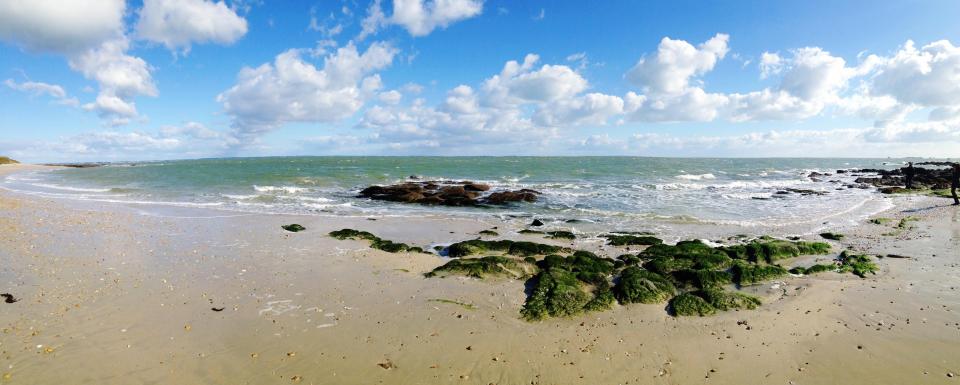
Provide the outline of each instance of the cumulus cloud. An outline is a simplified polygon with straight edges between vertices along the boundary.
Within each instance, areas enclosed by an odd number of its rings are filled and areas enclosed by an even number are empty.
[[[136,26],[137,36],[142,39],[162,44],[170,50],[182,49],[188,53],[192,43],[207,43],[232,44],[247,33],[247,21],[238,15],[222,1],[216,2],[205,0],[146,0],[139,12],[139,20]]]
[[[476,88],[466,85],[460,85],[448,91],[443,101],[435,106],[428,106],[424,100],[416,99],[408,105],[374,106],[366,111],[357,127],[373,130],[378,141],[389,144],[388,148],[405,150],[438,148],[448,144],[468,142],[472,145],[493,145],[498,143],[506,146],[520,143],[535,144],[558,136],[559,130],[586,124],[599,125],[607,124],[610,118],[622,113],[625,104],[621,97],[596,93],[585,93],[590,85],[580,74],[567,66],[547,64],[539,65],[539,56],[530,54],[522,62],[508,61],[498,73],[486,79]]]
[[[110,121],[112,125],[126,124],[133,118],[138,116],[134,100],[136,96],[157,96],[158,92],[151,75],[151,68],[144,60],[126,53],[129,48],[129,40],[123,36],[103,42],[100,46],[86,51],[70,58],[69,64],[72,69],[81,73],[87,78],[95,81],[99,84],[100,90],[95,101],[83,105],[84,109],[95,111],[103,118]]]
[[[123,28],[123,16],[126,8],[124,0],[74,0],[70,1],[52,0],[0,0],[0,40],[5,40],[21,46],[29,51],[42,51],[69,54],[79,52],[99,45],[102,41],[115,37]]]
[[[456,22],[477,16],[482,13],[483,0],[394,0],[392,14],[388,17],[383,11],[380,0],[375,0],[368,9],[367,15],[361,22],[362,30],[357,39],[361,39],[374,34],[380,29],[390,25],[396,25],[405,28],[411,35],[416,37],[428,35],[437,28],[443,29]]]
[[[390,65],[397,51],[387,43],[373,43],[361,54],[354,44],[350,43],[327,56],[321,69],[303,59],[301,50],[289,50],[277,56],[273,63],[267,63],[255,68],[245,68],[240,71],[236,85],[217,96],[217,101],[223,104],[224,110],[233,117],[233,127],[241,137],[254,137],[289,122],[332,122],[351,116],[360,109],[367,100],[374,96],[382,86],[379,75],[373,73]]]
[[[918,49],[913,41],[908,41],[891,58],[884,58],[878,66],[877,73],[873,80],[873,92],[880,95],[888,95],[903,103],[915,104],[925,106],[953,106],[960,105],[960,49],[947,40],[941,40],[926,45]]]
[[[77,99],[69,96],[62,86],[50,83],[27,81],[18,83],[12,79],[6,79],[4,83],[8,88],[19,91],[28,93],[34,96],[39,96],[46,95],[55,99],[60,104],[72,106],[77,106],[79,103]]]

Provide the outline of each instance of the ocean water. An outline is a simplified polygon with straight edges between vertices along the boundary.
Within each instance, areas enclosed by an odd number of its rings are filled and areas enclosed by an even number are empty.
[[[16,174],[3,179],[1,188],[48,197],[162,207],[192,207],[245,212],[364,216],[448,215],[474,217],[497,217],[522,223],[536,216],[555,226],[568,226],[658,230],[725,225],[789,229],[783,232],[811,232],[828,225],[848,223],[891,206],[873,189],[845,188],[856,176],[835,173],[837,169],[898,167],[905,162],[895,159],[710,159],[620,157],[275,157],[211,159],[115,164],[96,168],[72,169]],[[355,197],[359,190],[369,185],[403,182],[415,174],[424,180],[440,179],[469,180],[491,184],[494,190],[528,188],[543,192],[540,201],[493,208],[438,207],[374,201]],[[787,188],[819,190],[824,195],[777,194]],[[814,180],[807,176],[814,171],[834,175]]]

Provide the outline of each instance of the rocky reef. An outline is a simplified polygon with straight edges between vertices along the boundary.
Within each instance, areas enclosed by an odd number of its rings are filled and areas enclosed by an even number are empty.
[[[855,174],[874,174],[859,176],[854,182],[860,184],[864,184],[877,187],[881,193],[897,193],[906,191],[904,188],[906,179],[907,167],[891,170],[871,169],[848,170],[844,172]],[[952,175],[952,170],[948,167],[952,164],[949,162],[926,162],[922,164],[938,166],[949,166],[946,168],[936,168],[914,167],[913,185],[914,189],[923,189],[940,190],[950,188],[950,179]],[[839,173],[845,170],[838,170]]]
[[[647,235],[605,237],[611,244],[628,245],[651,243],[638,253],[620,255],[615,259],[572,248],[526,241],[472,239],[437,248],[439,253],[452,259],[424,275],[428,278],[454,276],[462,276],[480,279],[506,279],[527,280],[528,296],[520,312],[521,317],[531,322],[552,317],[569,317],[587,312],[609,310],[617,303],[625,306],[636,303],[652,304],[667,303],[668,312],[675,316],[706,316],[722,311],[755,309],[762,304],[759,299],[740,292],[738,288],[781,278],[791,273],[801,275],[828,271],[849,272],[862,277],[877,271],[877,267],[868,256],[841,253],[834,263],[793,268],[789,271],[776,261],[799,256],[829,254],[832,248],[828,243],[778,239],[769,237],[747,239],[739,238],[735,245],[712,246],[698,240],[681,241],[674,245],[665,244],[657,238]],[[368,240],[374,248],[394,252],[410,251],[421,252],[420,248],[384,240],[368,232],[346,229],[330,233],[334,238]]]
[[[517,202],[536,202],[541,192],[527,189],[496,191],[492,192],[489,185],[465,181],[412,181],[398,184],[382,186],[372,186],[365,188],[358,193],[359,197],[377,200],[406,203],[414,203],[428,205],[463,206],[502,205]]]

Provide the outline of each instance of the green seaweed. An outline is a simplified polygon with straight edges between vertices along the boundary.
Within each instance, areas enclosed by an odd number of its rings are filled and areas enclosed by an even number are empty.
[[[637,235],[615,234],[608,234],[601,236],[607,239],[609,245],[618,246],[630,246],[637,245],[646,246],[662,244],[663,242],[661,239],[647,235]]]
[[[806,275],[810,275],[822,272],[833,271],[837,271],[837,266],[834,264],[816,264],[809,267],[795,267],[789,270],[790,274]]]
[[[587,304],[591,302],[591,295],[584,291],[581,283],[574,273],[561,268],[552,268],[540,272],[534,279],[532,292],[521,310],[521,315],[528,321],[542,320],[548,317],[568,317],[583,313]]]
[[[523,256],[545,255],[549,254],[570,252],[570,250],[559,246],[522,241],[500,240],[489,240],[473,239],[452,244],[447,247],[447,255],[454,258],[459,258],[471,255],[493,252],[502,252],[511,255],[525,257]]]
[[[890,222],[893,220],[890,218],[886,218],[880,217],[882,218],[874,218],[869,220],[870,223],[878,225],[882,225]]]
[[[543,231],[526,229],[523,229],[518,232],[520,234],[539,234],[541,235],[545,233]]]
[[[670,308],[675,316],[704,316],[716,314],[717,309],[703,298],[692,293],[687,292],[679,295],[670,300]]]
[[[479,232],[479,235],[495,236],[499,236],[499,233],[495,231],[491,230],[483,230]]]
[[[723,311],[744,309],[751,310],[755,309],[761,305],[761,301],[757,298],[749,295],[737,292],[730,292],[717,288],[706,288],[694,293],[705,299],[710,305],[719,310]]]
[[[289,232],[298,232],[306,230],[306,228],[301,225],[297,224],[291,224],[289,225],[282,225],[281,228]]]
[[[717,287],[729,284],[733,281],[733,276],[730,272],[726,271],[703,269],[698,270],[688,269],[676,271],[672,275],[673,279],[679,283],[702,289]]]
[[[803,255],[821,255],[830,253],[831,246],[827,243],[821,242],[812,242],[779,240],[767,237],[763,237],[741,245],[726,246],[721,248],[730,258],[745,260],[752,262],[763,262],[772,263],[778,260],[795,257]]]
[[[405,244],[382,239],[369,232],[350,229],[343,229],[328,233],[332,237],[341,240],[351,239],[360,240],[366,240],[370,241],[370,247],[376,249],[392,253],[409,252],[423,253],[425,252],[422,248]]]
[[[507,277],[515,279],[523,279],[532,276],[536,271],[536,266],[527,262],[501,256],[488,256],[480,258],[467,258],[453,259],[446,263],[425,274],[428,278],[441,276],[456,275],[460,275],[482,279],[492,277]]]
[[[734,265],[731,271],[733,273],[734,281],[739,285],[748,285],[762,282],[782,277],[788,273],[786,269],[778,265],[765,265],[749,264],[741,262]]]
[[[645,270],[635,266],[631,266],[623,270],[617,283],[614,289],[614,293],[619,301],[624,304],[631,303],[646,303],[648,304],[664,302],[674,294],[676,290],[673,284],[663,276],[653,272]]]
[[[840,272],[850,272],[862,278],[865,278],[867,274],[875,274],[878,270],[878,266],[872,261],[870,256],[866,255],[856,255],[847,253],[847,251],[843,251],[838,258],[841,264],[838,270]]]

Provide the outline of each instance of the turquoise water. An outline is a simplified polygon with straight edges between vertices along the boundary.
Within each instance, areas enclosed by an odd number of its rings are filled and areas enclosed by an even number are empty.
[[[835,175],[814,180],[806,176],[813,171],[834,173],[836,169],[897,167],[904,162],[888,159],[698,159],[615,157],[278,157],[190,160],[108,165],[100,168],[70,169],[15,175],[3,181],[4,188],[52,197],[146,205],[204,207],[233,211],[333,215],[489,215],[505,217],[541,217],[558,221],[580,220],[586,222],[635,225],[681,223],[757,225],[822,221],[839,213],[855,213],[879,198],[873,189],[844,188],[854,177],[847,175]],[[448,208],[372,201],[356,198],[357,191],[369,185],[401,182],[414,175],[427,179],[457,179],[489,183],[496,189],[530,188],[544,192],[540,202],[497,208]],[[776,193],[787,188],[811,189],[827,193],[819,197]]]

